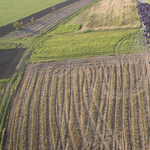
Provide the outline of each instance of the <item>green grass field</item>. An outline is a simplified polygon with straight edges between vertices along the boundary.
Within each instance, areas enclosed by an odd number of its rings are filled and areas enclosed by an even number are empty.
[[[61,60],[79,58],[89,57],[100,56],[112,55],[127,54],[140,52],[140,47],[143,47],[142,42],[140,39],[141,34],[142,34],[140,30],[136,29],[125,30],[121,29],[123,30],[112,30],[95,32],[79,33],[59,34],[53,35],[55,34],[50,34],[44,37],[39,41],[35,48],[35,51],[33,52],[29,61],[32,62],[39,62],[48,61]]]
[[[10,23],[12,23],[18,20],[23,18],[40,11],[55,5],[65,1],[67,0],[24,0],[26,1],[20,0],[1,0],[0,3],[0,27],[1,27]]]

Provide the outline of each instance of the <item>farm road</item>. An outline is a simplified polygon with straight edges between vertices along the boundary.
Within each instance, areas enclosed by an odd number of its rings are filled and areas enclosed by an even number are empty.
[[[31,37],[35,36],[49,28],[53,26],[60,21],[70,15],[78,10],[83,7],[93,2],[95,0],[82,0],[80,1],[75,3],[69,6],[64,9],[58,11],[54,13],[48,15],[36,21],[32,24],[28,26],[23,29],[16,31],[12,34],[7,36],[10,38],[20,38]]]

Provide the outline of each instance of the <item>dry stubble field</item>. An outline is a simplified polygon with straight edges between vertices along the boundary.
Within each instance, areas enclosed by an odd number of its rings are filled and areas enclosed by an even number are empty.
[[[126,55],[102,57],[78,59],[55,62],[29,64],[26,69],[19,89],[13,102],[9,117],[8,126],[6,132],[5,149],[22,149],[34,150],[41,149],[65,149],[69,150],[74,149],[118,149],[122,150],[137,149],[145,149],[149,147],[150,107],[150,92],[149,69],[149,59],[147,54],[135,54],[133,55]]]
[[[135,0],[103,0],[99,2],[92,7],[87,17],[84,25],[82,30],[89,29],[94,29],[101,30],[108,29],[127,28],[139,28],[141,24],[138,16],[137,9],[136,11],[137,1]]]

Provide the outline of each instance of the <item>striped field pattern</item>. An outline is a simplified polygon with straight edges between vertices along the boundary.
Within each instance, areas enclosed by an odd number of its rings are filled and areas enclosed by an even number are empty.
[[[135,54],[133,55],[111,56],[107,57],[91,58],[71,60],[56,62],[41,63],[29,64],[26,69],[21,85],[14,99],[10,113],[8,122],[8,126],[6,130],[6,140],[5,149],[12,150],[20,149],[23,150],[45,150],[49,149],[68,150],[93,149],[98,150],[111,149],[115,150],[145,149],[149,148],[150,106],[150,97],[149,64],[147,54]]]

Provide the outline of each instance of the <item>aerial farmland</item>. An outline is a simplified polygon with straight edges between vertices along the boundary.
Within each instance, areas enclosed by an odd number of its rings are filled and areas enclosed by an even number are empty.
[[[143,25],[140,20],[137,9],[138,2],[135,0],[82,0],[71,4],[59,10],[55,10],[51,13],[22,27],[18,30],[15,30],[7,35],[0,38],[0,148],[6,150],[50,150],[90,150],[145,150],[150,149],[150,135],[149,131],[150,125],[150,71],[149,64],[150,60],[148,43],[145,45],[143,35]],[[55,3],[43,2],[38,1],[36,10],[37,12],[65,1],[55,1]],[[2,24],[9,24],[5,20]],[[31,4],[37,3],[33,0]],[[5,6],[5,2],[0,2]]]

